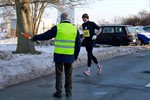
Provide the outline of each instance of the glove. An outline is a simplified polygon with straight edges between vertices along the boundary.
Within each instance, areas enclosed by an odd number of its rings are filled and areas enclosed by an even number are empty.
[[[94,40],[98,37],[96,35],[93,35],[92,40]]]

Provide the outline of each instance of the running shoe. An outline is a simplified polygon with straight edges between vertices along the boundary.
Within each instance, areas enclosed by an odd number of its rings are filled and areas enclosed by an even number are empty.
[[[86,71],[82,73],[86,74],[84,75],[90,76],[90,71]]]
[[[100,64],[97,68],[97,72],[99,75],[102,71],[102,67],[104,67]]]

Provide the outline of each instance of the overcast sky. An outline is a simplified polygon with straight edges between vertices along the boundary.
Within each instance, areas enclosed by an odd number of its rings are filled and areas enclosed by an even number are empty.
[[[81,17],[83,13],[88,13],[90,17],[90,20],[97,22],[103,20],[111,22],[115,20],[113,19],[116,17],[126,17],[138,14],[139,11],[145,10],[150,12],[150,0],[103,0],[99,1],[95,3],[90,4],[88,8],[76,8],[75,11],[75,24],[82,24],[82,22],[83,22]],[[44,18],[48,18],[52,19],[54,24],[56,23],[56,20],[58,16],[57,11],[55,8],[51,8],[47,10],[45,10]]]
[[[90,20],[97,21],[104,19],[107,21],[111,21],[116,17],[125,17],[130,16],[136,14],[138,14],[139,11],[145,10],[150,12],[150,0],[104,0],[100,1],[94,4],[91,4],[91,6],[89,8],[83,9],[84,8],[76,10],[76,23],[78,19],[79,24],[81,22],[81,18],[82,14],[86,12],[87,13],[90,15]]]

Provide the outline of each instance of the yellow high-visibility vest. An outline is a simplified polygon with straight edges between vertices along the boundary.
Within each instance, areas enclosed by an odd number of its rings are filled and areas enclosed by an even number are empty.
[[[70,23],[61,23],[57,25],[57,33],[55,39],[55,41],[54,45],[55,43],[54,53],[61,54],[72,55],[74,54],[74,50],[75,42],[77,34],[77,30],[75,26]]]

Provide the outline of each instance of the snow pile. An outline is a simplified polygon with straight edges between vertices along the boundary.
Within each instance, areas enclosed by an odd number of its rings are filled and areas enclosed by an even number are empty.
[[[21,82],[23,81],[27,81],[27,80],[36,78],[41,76],[42,75],[47,75],[51,73],[54,73],[54,64],[50,58],[52,58],[52,56],[51,55],[43,54],[41,55],[16,55],[12,58],[14,59],[6,60],[1,60],[0,67],[0,88],[2,88],[12,84],[16,84]]]
[[[13,56],[10,52],[6,51],[0,51],[0,59],[5,60],[9,60],[13,58]]]
[[[0,40],[0,89],[8,86],[13,84],[17,84],[21,82],[41,77],[41,76],[46,75],[52,74],[55,72],[55,68],[53,60],[53,51],[54,47],[52,46],[35,46],[36,50],[43,52],[40,54],[35,55],[29,54],[12,54],[11,51],[15,51],[16,49],[16,38],[12,38],[14,39]],[[99,61],[117,56],[123,55],[131,53],[142,50],[144,50],[148,49],[147,47],[135,46],[130,46],[132,47],[126,46],[128,47],[104,47],[94,48],[94,54],[98,59]],[[85,65],[87,61],[87,54],[85,48],[82,47],[80,52],[78,60],[74,62],[73,66],[75,67],[83,65]]]
[[[117,56],[125,55],[128,54],[139,51],[148,49],[150,48],[138,46],[134,46],[128,47],[128,46],[126,47],[108,47],[94,48],[93,52],[95,56],[96,56],[99,61],[110,58]],[[87,54],[84,48],[82,48],[80,53],[78,61],[77,62],[76,61],[74,65],[77,66],[82,65],[87,63]]]
[[[6,38],[4,37],[8,34],[6,33],[1,33],[0,31],[0,39]]]

